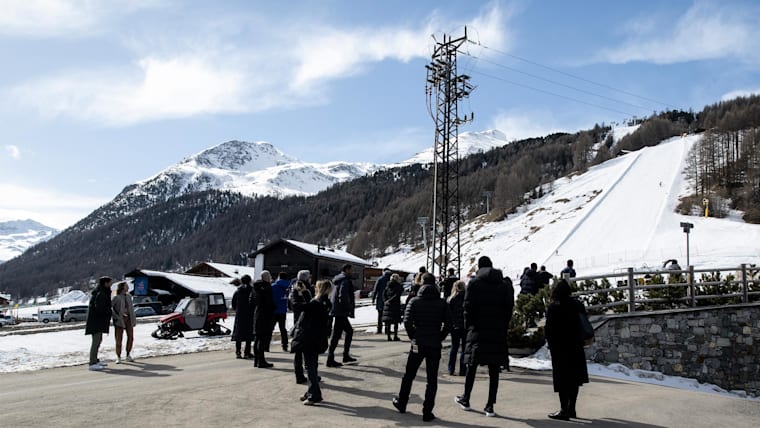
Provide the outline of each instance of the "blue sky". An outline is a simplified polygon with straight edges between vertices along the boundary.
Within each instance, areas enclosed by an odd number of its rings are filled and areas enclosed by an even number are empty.
[[[459,59],[459,70],[470,75],[477,88],[462,108],[475,113],[475,122],[460,128],[460,132],[499,128],[511,139],[577,130],[669,108],[695,109],[737,95],[760,92],[760,4],[750,1],[584,2],[550,1],[305,1],[301,2],[132,0],[98,2],[69,0],[4,0],[0,23],[0,154],[0,220],[29,217],[55,227],[67,227],[116,195],[124,186],[150,176],[188,156],[227,140],[268,141],[290,155],[311,163],[338,160],[386,163],[405,159],[432,144],[433,123],[428,114],[424,90],[425,70],[434,42],[432,36],[461,35],[466,24],[470,40]]]

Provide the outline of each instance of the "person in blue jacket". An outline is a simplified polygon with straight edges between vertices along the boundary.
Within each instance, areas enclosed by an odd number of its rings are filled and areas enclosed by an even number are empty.
[[[287,274],[284,272],[280,272],[278,276],[278,280],[272,284],[272,296],[275,307],[273,323],[273,327],[278,324],[280,333],[282,350],[286,352],[288,351],[288,332],[286,328],[286,318],[288,307],[288,298],[290,290],[290,281],[287,280]]]

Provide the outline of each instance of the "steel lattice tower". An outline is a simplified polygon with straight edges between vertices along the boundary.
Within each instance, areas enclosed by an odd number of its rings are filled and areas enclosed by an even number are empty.
[[[453,267],[459,275],[461,271],[460,250],[460,231],[461,217],[459,197],[458,125],[474,119],[472,115],[459,118],[459,101],[469,96],[474,88],[469,82],[470,76],[457,74],[457,51],[467,39],[466,27],[464,36],[456,39],[444,34],[443,42],[436,42],[431,62],[426,66],[427,72],[426,92],[429,111],[436,124],[434,148],[434,185],[432,201],[432,245],[428,246],[427,265],[429,272],[438,275],[443,275],[448,267]]]

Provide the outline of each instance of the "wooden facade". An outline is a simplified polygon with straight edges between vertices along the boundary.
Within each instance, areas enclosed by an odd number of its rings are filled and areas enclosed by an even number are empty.
[[[352,255],[350,260],[340,256],[344,253],[308,244],[283,239],[270,243],[249,256],[255,259],[259,254],[263,256],[263,270],[269,271],[275,280],[280,272],[285,272],[288,279],[295,278],[299,270],[309,270],[312,274],[312,282],[323,279],[332,279],[341,272],[342,267],[346,264],[351,264],[353,268],[354,284],[357,289],[364,288],[365,269],[369,268],[371,264]],[[306,248],[316,248],[314,252]]]

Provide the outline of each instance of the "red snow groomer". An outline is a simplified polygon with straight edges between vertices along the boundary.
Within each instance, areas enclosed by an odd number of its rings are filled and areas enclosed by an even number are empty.
[[[173,312],[160,318],[157,329],[152,334],[153,338],[164,339],[174,339],[178,337],[184,337],[183,332],[197,330],[199,335],[226,335],[231,333],[230,329],[218,324],[227,318],[227,308],[223,293],[206,293],[193,298],[188,296],[180,301]]]

